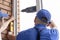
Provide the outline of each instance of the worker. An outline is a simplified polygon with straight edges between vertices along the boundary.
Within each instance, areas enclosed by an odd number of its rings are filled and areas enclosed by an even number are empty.
[[[54,22],[51,21],[51,15],[49,11],[45,9],[42,9],[37,12],[34,22],[35,24],[36,25],[32,28],[21,32],[17,35],[16,40],[58,40],[59,38],[58,34],[59,36],[58,31],[58,30],[54,28],[56,27],[54,23]],[[50,27],[50,29],[49,29],[46,27]]]
[[[4,13],[1,11],[0,12],[0,40],[2,40],[1,34],[8,26],[10,22],[14,20],[14,17],[12,17],[7,21],[3,23],[3,21],[2,23],[3,18],[7,18],[8,16],[8,14]]]

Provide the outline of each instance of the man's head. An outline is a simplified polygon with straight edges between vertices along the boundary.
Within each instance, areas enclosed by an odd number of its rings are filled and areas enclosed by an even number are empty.
[[[42,9],[36,14],[35,21],[34,19],[35,24],[45,24],[49,23],[51,19],[51,15],[49,11],[44,9]]]

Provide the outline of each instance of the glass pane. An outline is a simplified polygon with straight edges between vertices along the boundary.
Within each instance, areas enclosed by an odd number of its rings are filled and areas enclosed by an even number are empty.
[[[26,30],[33,27],[34,25],[34,18],[36,13],[32,13],[20,12],[20,31]],[[36,4],[36,0],[20,0],[20,11],[23,9],[33,6],[37,5]]]

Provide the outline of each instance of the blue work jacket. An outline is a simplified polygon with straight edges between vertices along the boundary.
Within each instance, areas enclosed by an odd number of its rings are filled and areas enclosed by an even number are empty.
[[[59,38],[57,29],[47,29],[46,26],[42,24],[37,24],[37,25],[36,24],[35,27],[21,32],[17,35],[16,40],[36,40],[37,37],[37,32],[35,28],[37,28],[39,32],[40,31],[40,40],[58,40]],[[40,30],[41,30],[41,31]]]

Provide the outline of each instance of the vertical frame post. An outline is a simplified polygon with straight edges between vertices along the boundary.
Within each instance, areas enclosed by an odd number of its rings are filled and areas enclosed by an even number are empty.
[[[13,0],[13,15],[15,19],[14,22],[14,34],[16,37],[17,33],[17,0]]]
[[[36,0],[36,5],[37,9],[36,7],[37,11],[38,11],[42,9],[43,8],[43,4],[42,0]]]

